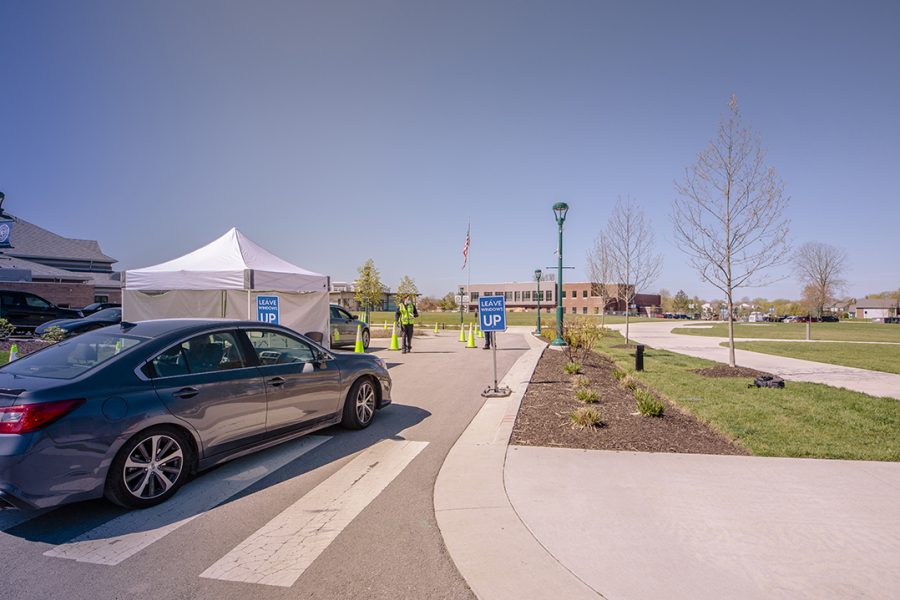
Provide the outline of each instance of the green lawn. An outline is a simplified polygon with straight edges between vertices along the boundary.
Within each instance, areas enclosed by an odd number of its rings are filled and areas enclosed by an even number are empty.
[[[651,350],[645,353],[645,371],[635,375],[681,407],[749,449],[754,455],[846,459],[900,461],[900,401],[875,397],[819,384],[788,382],[785,389],[747,388],[748,378],[707,378],[690,372],[716,363],[660,350]],[[615,335],[602,339],[600,350],[612,356],[622,369],[633,369],[633,350],[610,347],[622,343],[622,337]]]
[[[854,344],[835,342],[818,342],[814,343],[765,341],[767,342],[735,342],[735,348],[769,354],[839,365],[900,374],[900,345],[878,344]],[[727,341],[720,344],[727,347]]]
[[[835,323],[811,323],[811,339],[834,341],[863,341],[900,342],[900,325],[855,321]],[[796,339],[805,339],[806,331],[806,324],[800,323],[735,323],[735,338]],[[717,337],[728,337],[727,324],[715,323],[708,327],[682,327],[672,330],[678,334]]]
[[[460,320],[460,312],[420,312],[420,317],[416,320],[417,324],[433,327],[435,323],[441,323],[449,327],[458,327]],[[507,311],[507,324],[513,326],[521,325],[536,326],[536,312],[515,312]],[[370,312],[370,322],[372,326],[382,325],[386,320],[389,326],[395,317],[393,312]],[[547,313],[541,312],[542,325],[546,326],[551,323],[555,323],[555,313]],[[618,324],[626,322],[624,317],[614,316],[607,316],[605,320],[606,324]],[[475,322],[475,313],[464,313],[464,320],[466,324]],[[630,322],[645,322],[653,320],[648,318],[631,318]],[[593,315],[589,318],[594,318],[599,323],[601,317]],[[566,318],[577,317],[583,316],[566,314]]]

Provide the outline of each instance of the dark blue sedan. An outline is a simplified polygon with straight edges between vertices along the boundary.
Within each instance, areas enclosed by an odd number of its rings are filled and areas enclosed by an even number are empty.
[[[85,317],[81,318],[53,320],[38,326],[35,330],[35,335],[40,336],[44,335],[53,328],[61,329],[64,337],[69,337],[111,325],[120,323],[122,319],[122,308],[108,308],[93,313]]]
[[[391,380],[383,360],[369,354],[333,353],[288,328],[256,322],[175,319],[127,323],[92,331],[64,341],[0,367],[0,508],[45,507],[104,496],[125,507],[149,507],[168,499],[194,473],[227,460],[338,423],[355,430],[370,425],[376,410],[390,404]]]

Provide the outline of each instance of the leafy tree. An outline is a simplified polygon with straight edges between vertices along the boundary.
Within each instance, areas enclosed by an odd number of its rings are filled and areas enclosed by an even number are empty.
[[[357,279],[354,283],[355,291],[355,300],[365,307],[366,317],[367,322],[370,306],[380,306],[384,295],[384,287],[380,279],[380,275],[375,266],[373,259],[370,258],[361,266],[357,270],[359,275]]]
[[[716,136],[699,155],[696,163],[685,170],[684,180],[675,184],[679,196],[673,203],[673,220],[676,242],[705,281],[725,293],[728,310],[729,365],[735,367],[733,318],[734,312],[734,293],[739,288],[765,284],[762,273],[789,260],[788,221],[783,215],[788,200],[783,191],[783,184],[773,169],[766,164],[766,153],[758,137],[742,123],[736,97],[732,95],[729,101],[729,114],[721,119]]]
[[[663,288],[659,290],[659,294],[661,299],[661,309],[663,313],[671,313],[674,309],[673,304],[673,300],[671,292],[667,288]]]
[[[688,305],[691,303],[687,295],[683,290],[679,290],[676,294],[672,302],[673,307],[674,311],[680,314],[686,314],[688,310]]]
[[[456,299],[456,295],[451,291],[446,294],[439,302],[439,306],[441,310],[446,311],[453,311],[457,310],[458,306]]]
[[[419,291],[413,279],[406,275],[404,275],[398,285],[397,292],[398,299],[408,296],[412,296],[415,302],[415,297],[419,295]]]
[[[438,309],[440,305],[440,301],[430,296],[427,296],[422,298],[417,302],[418,310],[423,311],[434,311]]]

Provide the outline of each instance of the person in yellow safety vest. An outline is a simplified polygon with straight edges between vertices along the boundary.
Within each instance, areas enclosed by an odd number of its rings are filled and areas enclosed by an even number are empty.
[[[402,334],[402,353],[411,352],[411,344],[413,336],[414,324],[414,319],[419,316],[417,309],[410,296],[406,296],[403,301],[398,307],[395,316],[400,325]]]

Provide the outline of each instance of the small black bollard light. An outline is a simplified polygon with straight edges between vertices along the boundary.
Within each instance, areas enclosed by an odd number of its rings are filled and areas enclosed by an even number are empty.
[[[644,352],[645,346],[641,344],[636,345],[635,360],[635,371],[644,371]]]

